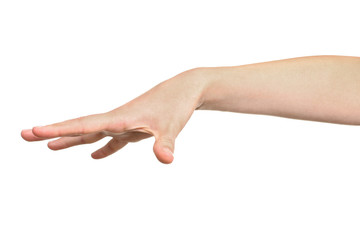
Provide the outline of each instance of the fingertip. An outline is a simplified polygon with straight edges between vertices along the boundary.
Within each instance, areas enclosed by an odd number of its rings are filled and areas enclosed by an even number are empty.
[[[32,133],[32,129],[23,129],[21,132],[21,137],[25,140],[29,142],[42,140],[42,139],[36,136]]]
[[[26,129],[24,129],[20,132],[22,133],[20,134],[23,139],[26,140],[27,140],[25,134]]]
[[[100,159],[101,157],[99,155],[98,156],[96,152],[93,152],[91,155],[92,158],[96,160]]]
[[[155,153],[156,156],[159,161],[164,164],[171,164],[173,162],[174,158],[173,154],[170,149],[165,148],[161,148],[163,149],[156,150]]]
[[[21,137],[26,141],[30,141],[30,140],[27,136],[27,132],[30,131],[25,129],[21,131]],[[31,129],[30,130],[31,132]]]
[[[40,137],[41,137],[41,133],[42,134],[40,127],[41,128],[40,126],[37,126],[32,128],[32,132],[35,136]]]
[[[48,148],[55,151],[56,150],[60,150],[54,146],[57,146],[55,145],[54,145],[53,141],[49,141],[47,144]]]
[[[33,127],[32,130],[33,135],[35,135],[37,137],[46,139],[49,138],[53,138],[58,136],[56,132],[55,134],[54,131],[51,127],[45,126],[35,126],[37,127]]]

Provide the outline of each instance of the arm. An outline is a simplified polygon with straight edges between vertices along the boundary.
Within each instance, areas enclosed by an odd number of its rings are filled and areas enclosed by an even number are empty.
[[[125,104],[110,111],[25,130],[21,131],[21,136],[28,141],[38,141],[59,138],[48,142],[48,147],[53,150],[58,150],[82,144],[93,143],[107,136],[113,137],[105,146],[92,153],[94,159],[104,158],[116,152],[130,142],[136,142],[154,135],[155,141],[153,149],[156,156],[161,163],[172,163],[176,138],[196,109],[202,109],[273,115],[277,116],[310,120],[346,124],[360,124],[360,58],[354,57],[332,56],[314,56],[281,60],[254,64],[230,67],[198,68],[189,70],[179,74],[159,84],[145,93]]]
[[[332,56],[313,56],[288,59],[240,66],[207,68],[203,69],[209,77],[209,83],[203,94],[203,103],[199,109],[217,110],[257,114],[262,114],[301,119],[346,124],[360,124],[360,57]]]

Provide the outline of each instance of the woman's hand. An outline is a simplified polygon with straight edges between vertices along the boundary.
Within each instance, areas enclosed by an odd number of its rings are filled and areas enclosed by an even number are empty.
[[[59,137],[61,138],[48,142],[48,147],[53,150],[58,150],[82,144],[93,143],[107,136],[113,137],[105,146],[92,153],[93,159],[98,159],[106,157],[114,153],[124,147],[128,142],[136,142],[154,135],[155,139],[153,150],[160,163],[171,163],[173,159],[174,146],[176,138],[187,122],[196,108],[201,105],[202,92],[205,86],[204,76],[201,69],[191,69],[175,76],[161,83],[140,96],[122,106],[108,112],[86,116],[49,125],[25,130],[21,131],[21,136],[28,141],[34,141],[45,140]]]

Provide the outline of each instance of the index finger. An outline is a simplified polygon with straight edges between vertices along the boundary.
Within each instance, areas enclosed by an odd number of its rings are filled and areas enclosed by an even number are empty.
[[[108,114],[95,114],[68,120],[62,122],[56,123],[50,125],[35,127],[32,130],[34,135],[40,138],[51,138],[67,136],[81,135],[106,130],[109,124],[110,120]]]

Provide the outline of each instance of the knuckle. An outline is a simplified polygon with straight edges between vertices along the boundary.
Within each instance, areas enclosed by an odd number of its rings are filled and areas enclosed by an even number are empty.
[[[172,138],[168,137],[163,137],[158,140],[159,142],[160,143],[171,148],[173,148],[174,142],[174,140]]]
[[[79,137],[80,144],[87,144],[88,142],[86,138],[82,136]]]

